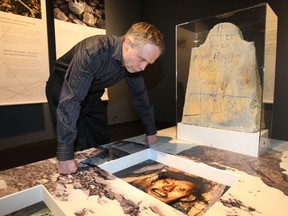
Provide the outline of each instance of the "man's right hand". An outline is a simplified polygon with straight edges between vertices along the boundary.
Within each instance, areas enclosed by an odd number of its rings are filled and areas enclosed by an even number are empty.
[[[71,159],[73,160],[62,161],[58,161],[58,172],[61,174],[70,174],[75,173],[78,169],[78,165],[76,161],[74,160],[76,159]]]

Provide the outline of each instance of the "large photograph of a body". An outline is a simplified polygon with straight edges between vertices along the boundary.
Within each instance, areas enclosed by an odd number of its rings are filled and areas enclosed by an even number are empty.
[[[234,174],[213,168],[203,164],[199,164],[184,158],[179,157],[160,152],[151,149],[148,149],[100,165],[101,168],[112,173],[118,178],[133,186],[136,190],[140,190],[168,205],[187,215],[195,215],[204,213],[237,181],[238,177]]]

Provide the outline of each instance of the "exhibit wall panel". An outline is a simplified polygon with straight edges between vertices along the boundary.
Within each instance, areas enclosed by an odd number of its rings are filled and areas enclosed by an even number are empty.
[[[45,89],[46,81],[49,75],[49,66],[48,47],[47,30],[46,7],[45,0],[39,0],[29,4],[25,3],[22,1],[14,1],[10,2],[9,7],[1,5],[0,14],[0,30],[1,34],[0,41],[1,46],[0,51],[0,105],[30,104],[35,103],[41,103],[46,102]]]
[[[63,2],[55,1],[53,10],[54,12],[54,30],[55,34],[56,54],[56,58],[58,59],[68,51],[75,45],[82,40],[91,36],[98,35],[106,35],[105,24],[105,0],[96,2],[98,3],[89,4],[89,1],[85,1],[79,2],[76,1],[72,2]],[[105,93],[102,97],[103,100],[108,100],[108,89],[105,89]],[[84,11],[85,7],[89,8],[90,12]]]

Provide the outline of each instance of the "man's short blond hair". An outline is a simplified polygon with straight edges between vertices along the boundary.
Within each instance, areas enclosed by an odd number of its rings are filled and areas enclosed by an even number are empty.
[[[165,45],[164,43],[163,36],[158,28],[155,26],[146,22],[139,22],[134,24],[133,24],[124,36],[124,40],[129,39],[134,43],[137,44],[141,44],[146,43],[154,45],[158,47],[163,55],[165,49]]]

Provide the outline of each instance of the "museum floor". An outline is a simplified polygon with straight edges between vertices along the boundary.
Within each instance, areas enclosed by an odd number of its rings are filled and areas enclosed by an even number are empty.
[[[3,170],[39,161],[54,157],[56,152],[56,139],[51,139],[53,140],[49,140],[27,144],[7,149],[0,150],[0,170]],[[140,121],[134,121],[132,122],[128,122],[110,126],[111,132],[111,142],[143,134],[143,127]],[[170,123],[157,122],[156,126],[158,130],[169,127],[174,125]]]

